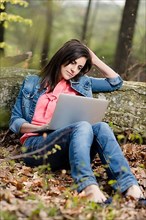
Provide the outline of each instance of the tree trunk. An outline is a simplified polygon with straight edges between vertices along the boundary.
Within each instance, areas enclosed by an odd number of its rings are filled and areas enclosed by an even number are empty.
[[[114,69],[119,73],[122,75],[123,73],[123,78],[125,77],[126,80],[126,76],[124,74],[126,71],[128,63],[128,59],[131,51],[132,46],[132,42],[134,34],[134,30],[135,26],[139,3],[140,0],[126,0],[125,6],[123,12],[122,20],[120,29],[119,34],[116,52],[115,57]]]
[[[84,20],[83,28],[81,40],[84,41],[86,40],[86,36],[88,24],[90,10],[91,4],[91,0],[88,1],[88,6],[86,12]]]
[[[46,20],[47,18],[46,26],[45,30],[43,43],[41,57],[41,67],[44,67],[46,65],[48,58],[48,54],[51,37],[52,25],[53,20],[52,5],[52,1],[53,0],[47,2]]]
[[[92,37],[93,33],[93,31],[95,24],[97,21],[96,20],[98,12],[99,6],[99,1],[95,1],[94,6],[94,8],[91,19],[91,24],[89,29],[88,40],[88,48],[90,45],[90,41]]]
[[[133,132],[136,132],[142,135],[142,137],[146,138],[146,98],[146,83],[125,81],[123,86],[120,90],[112,92],[102,93],[95,93],[93,96],[97,98],[102,96],[106,97],[109,101],[109,106],[107,111],[105,115],[104,121],[109,123],[113,122],[113,129],[115,133],[125,132],[123,131],[129,130]],[[0,79],[0,128],[8,127],[8,123],[10,115],[10,111],[14,103],[18,93],[20,86],[25,76],[29,74],[37,74],[39,70],[21,69],[16,68],[1,68]]]
[[[5,33],[4,22],[0,22],[0,43],[4,42],[4,35]],[[0,48],[0,58],[4,56],[4,48]],[[7,11],[6,10],[6,3],[4,3],[4,7],[5,7],[4,9],[0,9],[0,14],[3,12]]]

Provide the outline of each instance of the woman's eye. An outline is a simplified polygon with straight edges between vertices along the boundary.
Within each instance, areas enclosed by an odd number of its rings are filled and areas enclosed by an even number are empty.
[[[75,61],[71,61],[72,64],[75,64]]]
[[[78,66],[78,69],[81,70],[83,68],[80,66]]]

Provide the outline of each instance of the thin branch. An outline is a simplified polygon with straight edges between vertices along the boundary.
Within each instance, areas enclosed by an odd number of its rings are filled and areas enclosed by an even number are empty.
[[[5,159],[8,160],[13,160],[23,158],[25,158],[29,156],[33,156],[34,154],[39,153],[44,150],[45,150],[50,146],[54,144],[55,144],[55,143],[58,139],[64,135],[70,130],[72,129],[69,129],[65,132],[64,132],[57,137],[49,143],[40,149],[38,149],[32,152],[28,153],[21,154],[19,155],[11,156]]]

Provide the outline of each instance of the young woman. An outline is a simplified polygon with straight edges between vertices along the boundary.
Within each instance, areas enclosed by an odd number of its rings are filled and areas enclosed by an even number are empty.
[[[114,190],[117,190],[136,199],[142,198],[143,195],[134,176],[131,171],[129,166],[113,133],[108,124],[102,122],[92,125],[85,121],[78,122],[57,130],[50,130],[45,137],[41,134],[31,132],[37,129],[44,128],[51,120],[58,98],[61,93],[66,93],[76,95],[80,95],[88,97],[92,97],[92,92],[109,92],[119,89],[122,85],[122,80],[118,74],[114,72],[111,68],[104,63],[88,48],[79,41],[74,39],[67,42],[59,49],[41,72],[40,76],[35,75],[27,76],[24,81],[13,109],[10,122],[10,128],[13,132],[22,134],[21,141],[22,145],[26,147],[26,152],[39,156],[40,157],[35,157],[29,156],[24,159],[26,164],[30,166],[36,166],[45,163],[50,164],[52,171],[60,169],[69,168],[71,169],[71,174],[77,187],[77,192],[91,201],[102,203],[107,199],[104,194],[100,189],[91,167],[91,163],[96,154],[98,153],[103,164],[107,164],[107,173],[110,178],[116,180],[115,184],[113,186]],[[95,78],[85,75],[91,68],[93,64],[103,74],[104,78]],[[53,154],[52,150],[56,144],[61,147]]]

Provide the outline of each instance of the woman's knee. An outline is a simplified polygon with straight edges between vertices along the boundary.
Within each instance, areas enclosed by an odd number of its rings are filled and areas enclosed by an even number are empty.
[[[98,134],[99,133],[104,135],[105,134],[109,134],[113,133],[109,125],[105,122],[98,122],[98,123],[92,126],[94,134]]]
[[[80,129],[86,130],[87,131],[91,131],[92,133],[92,126],[89,122],[85,121],[81,121],[77,123],[76,127]]]
[[[93,132],[92,125],[86,121],[79,121],[81,122],[77,122],[74,127],[73,132],[74,134],[75,132],[78,136],[81,135],[88,136],[89,138],[89,136],[93,137]]]
[[[99,122],[93,125],[94,130],[95,128],[99,130],[101,130],[110,129],[109,125],[105,122]]]

